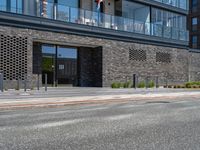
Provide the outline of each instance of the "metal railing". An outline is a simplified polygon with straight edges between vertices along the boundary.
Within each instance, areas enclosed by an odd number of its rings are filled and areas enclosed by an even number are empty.
[[[40,17],[67,22],[78,24],[87,25],[89,26],[105,28],[115,30],[146,35],[176,40],[183,41],[189,41],[189,32],[186,30],[173,27],[164,26],[157,23],[154,23],[144,22],[128,18],[116,16],[114,16],[102,13],[86,10],[78,8],[75,8],[63,5],[62,5],[50,3],[46,4],[48,5],[46,9],[45,10],[41,9],[41,6],[38,6],[38,10],[41,10],[34,16]],[[33,13],[26,13],[21,10],[18,9],[17,8],[15,12],[13,7],[10,12],[14,13],[28,15],[33,16]],[[5,6],[0,6],[0,10],[9,12],[9,11],[5,9]]]

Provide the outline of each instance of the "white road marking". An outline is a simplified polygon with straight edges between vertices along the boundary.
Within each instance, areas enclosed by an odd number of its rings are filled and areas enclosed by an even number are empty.
[[[54,127],[58,127],[68,125],[74,124],[84,121],[84,119],[73,119],[75,120],[70,120],[55,122],[53,122],[41,124],[34,125],[30,128],[37,129],[41,129]]]
[[[113,116],[105,117],[104,120],[115,121],[116,120],[120,120],[127,119],[132,117],[132,114],[125,114],[127,115],[123,115]]]

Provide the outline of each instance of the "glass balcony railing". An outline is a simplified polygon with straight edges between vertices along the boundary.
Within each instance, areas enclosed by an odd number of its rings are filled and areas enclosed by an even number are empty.
[[[100,13],[72,7],[61,5],[48,4],[48,5],[45,10],[39,9],[41,11],[36,14],[33,16],[40,17],[67,22],[84,25],[109,29],[120,31],[125,31],[125,32],[141,34],[145,35],[152,36],[169,39],[184,41],[188,41],[189,39],[189,34],[187,30],[179,29],[180,28],[169,27],[154,23],[143,22],[128,18],[121,17],[109,15],[108,14]],[[14,13],[22,14],[27,15],[33,15],[33,13],[29,13],[16,9],[16,11],[11,11]],[[2,6],[0,6],[0,11],[5,11],[9,12]]]

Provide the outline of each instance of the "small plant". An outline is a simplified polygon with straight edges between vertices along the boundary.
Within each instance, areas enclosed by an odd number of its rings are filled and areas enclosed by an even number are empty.
[[[200,82],[199,81],[197,82],[188,82],[184,85],[188,88],[191,86],[195,86],[193,85],[198,86],[200,86]]]
[[[124,83],[123,84],[123,88],[130,88],[131,86],[131,82],[129,81]]]
[[[111,84],[111,88],[119,88],[123,87],[123,84],[119,82],[115,82]]]
[[[20,89],[19,86],[16,86],[15,89],[17,91],[21,90]]]
[[[146,82],[142,81],[138,83],[138,88],[145,88],[145,83]]]
[[[123,87],[123,83],[119,83],[121,82],[117,83],[117,87],[119,88]]]
[[[155,86],[155,85],[154,81],[151,80],[148,84],[149,89],[150,88],[154,88]]]
[[[117,88],[117,83],[115,82],[111,84],[111,88]]]
[[[164,84],[163,88],[167,88],[166,84],[165,86]]]

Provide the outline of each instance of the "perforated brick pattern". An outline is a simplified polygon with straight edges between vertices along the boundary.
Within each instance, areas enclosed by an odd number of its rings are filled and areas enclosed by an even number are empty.
[[[0,35],[0,70],[3,70],[4,72],[4,80],[17,80],[18,78],[18,77],[23,80],[24,78],[27,74],[27,38],[16,36]]]
[[[171,63],[171,54],[170,53],[158,52],[156,54],[156,62],[169,63]]]
[[[141,50],[129,49],[129,60],[142,61],[146,61],[147,57],[146,55],[146,51],[145,50]]]

